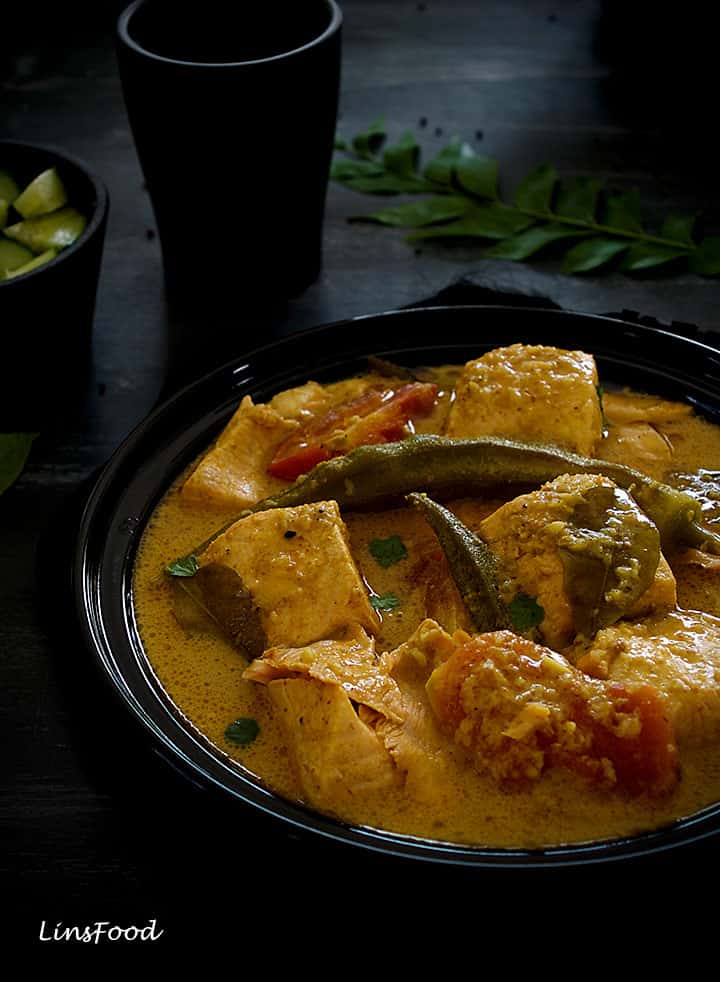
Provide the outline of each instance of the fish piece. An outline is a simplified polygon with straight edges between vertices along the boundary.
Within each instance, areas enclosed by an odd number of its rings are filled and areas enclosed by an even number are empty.
[[[670,716],[680,745],[697,746],[720,739],[720,618],[702,612],[675,610],[662,614],[657,614],[639,621],[618,623],[599,632],[590,644],[578,644],[567,652],[581,670],[594,677],[611,680],[628,686],[645,682],[663,691],[668,704]]]
[[[620,425],[641,422],[653,425],[659,425],[676,421],[693,415],[693,408],[687,404],[663,399],[650,394],[633,393],[626,391],[615,392],[604,390],[603,395],[603,408],[608,423]]]
[[[569,351],[547,346],[516,344],[493,350],[466,365],[457,383],[455,400],[449,414],[445,432],[449,437],[464,438],[490,435],[557,446],[584,455],[591,455],[602,434],[602,414],[598,392],[598,377],[594,357],[582,351]]]
[[[235,571],[258,608],[268,647],[278,646],[297,647],[331,637],[350,625],[356,624],[375,634],[379,626],[378,615],[373,609],[348,546],[346,530],[335,501],[326,501],[312,504],[257,513],[235,523],[213,541],[197,558],[198,568],[213,564],[228,567]]]
[[[402,719],[402,698],[397,685],[386,672],[382,670],[375,652],[375,641],[360,627],[354,626],[346,639],[324,640],[298,648],[277,647],[269,648],[244,671],[243,678],[267,685],[273,680],[294,677],[311,677],[328,684],[338,685],[354,701],[397,721]]]
[[[543,640],[553,648],[562,649],[580,632],[588,635],[619,618],[638,611],[641,600],[643,610],[676,603],[675,582],[667,562],[660,565],[659,533],[624,490],[617,488],[609,479],[596,475],[563,475],[535,491],[510,500],[480,524],[480,533],[501,564],[500,593],[508,606],[520,592],[535,599],[545,612],[538,629]]]
[[[607,437],[598,445],[597,453],[602,459],[622,463],[631,459],[634,466],[643,473],[657,480],[662,480],[672,464],[672,445],[669,439],[647,422],[638,421],[614,425],[610,427]]]
[[[267,468],[280,444],[310,420],[321,416],[345,400],[359,396],[381,380],[379,374],[371,374],[324,385],[313,381],[278,393],[266,404],[255,404],[250,396],[246,396],[214,444],[194,469],[182,487],[181,494],[188,503],[213,506],[219,509],[239,511],[286,488],[290,482],[268,472]]]
[[[292,762],[307,802],[314,807],[345,816],[355,803],[367,807],[374,796],[384,796],[402,784],[403,776],[394,764],[391,756],[372,727],[359,718],[348,696],[340,686],[322,682],[312,678],[293,677],[274,680],[268,684],[267,691],[285,737]]]
[[[559,654],[506,630],[476,635],[461,644],[433,672],[427,683],[428,699],[442,726],[468,755],[475,769],[510,789],[528,787],[552,767],[566,768],[597,787],[658,795],[671,791],[678,779],[678,757],[664,696],[650,684],[630,686],[588,678]]]
[[[451,512],[424,494],[412,493],[406,497],[408,502],[422,514],[436,534],[447,560],[449,570],[467,608],[476,631],[489,630],[508,626],[507,610],[499,594],[498,587],[499,570],[496,558],[483,540],[477,536]]]
[[[444,804],[458,794],[455,777],[458,771],[467,769],[463,753],[442,730],[428,700],[426,684],[433,669],[452,653],[458,644],[470,637],[462,630],[451,635],[432,619],[425,619],[405,643],[381,656],[381,666],[396,683],[403,697],[402,722],[384,716],[374,721],[375,728],[397,766],[405,775],[405,787],[418,800],[435,804],[440,814],[451,809]]]
[[[288,486],[287,482],[267,474],[267,466],[276,447],[291,433],[300,427],[298,422],[284,417],[267,405],[255,405],[247,395],[213,446],[205,455],[182,486],[181,495],[187,502],[205,506],[209,505],[222,509],[244,509]]]

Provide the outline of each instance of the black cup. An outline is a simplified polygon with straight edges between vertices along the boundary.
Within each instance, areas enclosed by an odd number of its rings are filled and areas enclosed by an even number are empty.
[[[318,277],[321,263],[322,222],[337,114],[340,68],[341,13],[334,0],[282,0],[258,5],[217,0],[137,0],[121,14],[118,24],[118,60],[129,118],[154,210],[163,254],[166,294],[172,310],[239,322],[243,307],[274,303],[297,295]]]

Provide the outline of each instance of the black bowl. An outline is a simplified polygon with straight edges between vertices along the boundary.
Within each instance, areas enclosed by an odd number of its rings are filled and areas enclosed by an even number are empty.
[[[95,302],[108,213],[108,193],[103,183],[81,161],[58,149],[12,141],[0,141],[0,166],[8,170],[22,188],[48,167],[55,167],[67,189],[70,204],[84,214],[88,221],[85,229],[76,241],[47,263],[26,274],[0,282],[0,322],[3,326],[3,354],[0,378],[0,430],[27,429],[46,429],[60,418],[81,395],[82,381],[89,363]]]
[[[636,857],[694,842],[720,830],[720,804],[664,828],[630,838],[538,850],[470,848],[342,824],[275,795],[189,725],[159,683],[145,655],[134,620],[131,585],[134,558],[142,531],[156,504],[181,470],[213,439],[246,393],[261,402],[280,389],[312,379],[332,380],[362,369],[369,353],[408,365],[465,361],[493,347],[518,341],[584,349],[595,354],[603,381],[627,385],[690,402],[707,417],[720,420],[720,351],[672,333],[604,317],[551,310],[498,307],[439,307],[381,313],[316,328],[255,351],[188,386],[151,414],[123,443],[98,479],[83,514],[73,573],[73,587],[82,633],[111,686],[146,730],[152,744],[188,774],[294,826],[340,842],[396,856],[477,867],[525,867],[575,865]]]

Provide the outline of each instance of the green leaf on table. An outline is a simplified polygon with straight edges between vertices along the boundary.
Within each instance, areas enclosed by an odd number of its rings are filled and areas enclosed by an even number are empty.
[[[403,177],[415,177],[420,154],[420,147],[411,131],[407,131],[396,144],[386,148],[383,154],[383,163],[387,171]]]
[[[470,145],[465,142],[455,139],[438,153],[436,157],[428,162],[423,172],[426,179],[436,183],[450,186],[453,182],[453,177],[458,166],[462,161],[471,159],[475,157],[475,152]]]
[[[498,181],[499,165],[496,160],[482,155],[474,155],[460,158],[455,167],[455,177],[462,189],[478,197],[492,199],[496,199],[498,195]]]
[[[642,233],[643,229],[639,193],[636,188],[629,191],[608,193],[605,197],[605,204],[602,224],[615,229],[638,233]]]
[[[557,172],[553,166],[548,164],[542,164],[524,179],[516,190],[514,200],[518,208],[544,213],[550,213],[552,209],[552,199],[555,186],[559,178]]]
[[[408,236],[408,241],[417,241],[425,239],[443,239],[476,238],[501,240],[514,235],[534,224],[536,219],[498,203],[491,203],[485,206],[474,207],[458,220],[447,224],[434,226]]]
[[[697,212],[689,215],[675,214],[671,214],[666,217],[663,222],[660,233],[661,237],[689,245],[690,246],[694,245],[693,238],[693,233],[697,218]]]
[[[462,215],[473,207],[471,202],[466,198],[447,195],[440,195],[430,198],[387,208],[371,214],[350,219],[350,221],[370,222],[399,227],[414,228],[454,219]]]
[[[603,189],[605,181],[599,179],[578,177],[559,185],[555,207],[555,212],[558,216],[593,223],[596,215],[599,195]]]
[[[562,268],[563,272],[570,273],[582,273],[597,269],[625,251],[630,247],[630,241],[603,236],[594,236],[580,242],[569,250],[564,257]]]
[[[532,227],[518,233],[486,251],[485,255],[491,257],[517,261],[524,260],[550,244],[563,239],[585,236],[590,234],[585,230],[554,223],[549,223]]]
[[[426,193],[434,189],[420,178],[407,177],[390,173],[384,172],[377,175],[371,175],[344,180],[342,183],[347,187],[355,191],[372,194]]]
[[[224,734],[227,741],[240,746],[246,746],[253,742],[259,734],[260,728],[256,720],[252,718],[241,717],[236,720],[227,727]]]
[[[404,132],[398,141],[387,147],[384,121],[379,119],[349,142],[337,136],[335,148],[344,150],[348,156],[332,163],[331,178],[358,192],[379,195],[421,195],[425,198],[349,219],[415,230],[406,241],[478,239],[497,240],[497,244],[484,252],[489,257],[523,261],[556,242],[560,244],[553,255],[564,255],[563,273],[586,273],[607,266],[630,273],[671,264],[674,260],[685,259],[693,272],[707,276],[720,275],[720,236],[712,236],[700,241],[695,237],[696,214],[669,214],[662,221],[659,234],[644,229],[639,190],[608,190],[603,178],[582,176],[561,180],[555,167],[546,163],[537,167],[521,181],[514,194],[514,206],[504,203],[499,197],[499,165],[495,159],[477,154],[471,145],[455,137],[418,174],[420,147],[411,130]]]
[[[690,254],[689,265],[690,270],[697,274],[707,276],[714,276],[720,274],[720,236],[707,236],[700,244],[697,249]]]
[[[687,256],[689,251],[678,248],[674,248],[650,242],[635,242],[630,247],[621,265],[622,270],[635,271],[661,266],[675,259]]]
[[[359,157],[368,158],[372,158],[377,151],[381,148],[386,138],[386,132],[384,120],[381,116],[371,124],[367,130],[363,131],[355,136],[352,141],[352,148]]]
[[[330,175],[331,179],[343,182],[358,178],[381,176],[385,173],[383,166],[379,162],[369,160],[350,158],[341,158],[333,161],[331,166]]]
[[[33,442],[38,433],[1,433],[0,438],[0,494],[8,489],[17,479],[23,470]]]

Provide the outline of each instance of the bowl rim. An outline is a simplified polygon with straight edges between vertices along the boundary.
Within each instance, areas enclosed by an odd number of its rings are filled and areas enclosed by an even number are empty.
[[[81,249],[89,239],[93,237],[106,219],[109,207],[109,193],[107,187],[94,170],[78,157],[56,146],[9,139],[0,139],[0,155],[6,146],[11,151],[15,148],[25,151],[36,152],[54,159],[60,163],[68,163],[77,169],[90,184],[94,193],[94,206],[86,227],[78,238],[70,245],[60,250],[56,256],[42,265],[20,276],[0,281],[0,289],[14,286],[17,282],[26,283],[30,278],[41,274],[51,267],[56,266]]]
[[[187,398],[226,376],[248,366],[254,358],[272,354],[290,343],[303,345],[306,339],[371,320],[422,317],[426,314],[491,313],[501,311],[518,317],[543,315],[560,320],[574,318],[627,330],[649,340],[657,335],[690,348],[696,358],[712,355],[715,364],[720,364],[720,349],[662,326],[633,323],[615,315],[586,314],[579,311],[499,304],[429,305],[363,314],[301,330],[240,355],[182,387],[156,407],[126,436],[98,475],[82,511],[71,572],[72,590],[82,638],[106,682],[161,751],[172,751],[172,764],[186,768],[186,776],[198,778],[243,804],[300,829],[334,841],[386,855],[439,864],[480,868],[537,868],[583,866],[636,859],[693,844],[720,833],[720,802],[710,804],[694,813],[657,828],[616,838],[536,848],[503,848],[476,846],[421,838],[341,821],[286,799],[262,786],[254,785],[240,775],[240,783],[255,789],[255,794],[229,786],[195,760],[189,759],[172,739],[145,711],[115,660],[107,635],[89,618],[88,601],[98,601],[99,589],[95,583],[88,584],[88,543],[96,515],[112,491],[124,461],[165,418],[172,416]],[[164,690],[166,701],[176,709],[176,723],[197,744],[198,731]],[[220,770],[233,771],[221,758],[222,750],[204,736],[206,757],[215,756]],[[339,350],[335,364],[357,358],[357,351]],[[713,381],[718,401],[717,412],[720,417],[720,387]],[[166,491],[174,478],[168,478],[163,486]],[[398,341],[397,348],[410,347]],[[146,667],[153,668],[145,654]],[[441,342],[428,347],[441,348]]]

